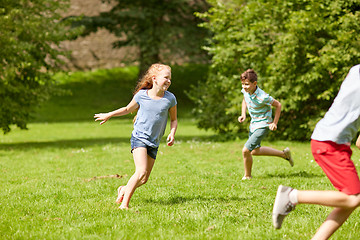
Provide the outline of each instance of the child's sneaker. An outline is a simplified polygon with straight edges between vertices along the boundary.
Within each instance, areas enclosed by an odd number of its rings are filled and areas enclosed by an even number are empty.
[[[289,194],[293,189],[289,187],[281,185],[278,188],[273,209],[272,215],[273,225],[276,229],[280,229],[283,221],[286,216],[293,210],[295,209],[295,204],[291,203],[289,196]]]
[[[283,151],[285,155],[285,158],[288,162],[289,160],[289,162],[292,168],[294,166],[294,162],[291,156],[291,153],[289,148],[288,147],[283,150]]]

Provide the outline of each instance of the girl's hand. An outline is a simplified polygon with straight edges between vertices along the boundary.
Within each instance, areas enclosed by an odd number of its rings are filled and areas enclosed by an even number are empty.
[[[175,138],[174,137],[172,134],[169,134],[167,138],[167,146],[172,146],[174,143]]]
[[[277,124],[273,123],[270,123],[269,128],[272,132],[273,131],[277,130]]]
[[[96,114],[94,115],[95,121],[101,121],[100,124],[101,125],[105,123],[109,118],[110,120],[110,117],[108,113],[98,113],[100,114]]]
[[[246,118],[247,117],[242,115],[238,117],[238,121],[241,123],[245,121]]]

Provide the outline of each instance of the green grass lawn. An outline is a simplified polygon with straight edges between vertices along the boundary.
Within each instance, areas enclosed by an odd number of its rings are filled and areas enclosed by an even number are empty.
[[[332,186],[312,158],[309,142],[264,141],[263,145],[281,149],[288,146],[292,149],[295,165],[292,169],[284,160],[271,157],[254,157],[253,180],[241,181],[243,170],[241,150],[246,139],[222,142],[213,141],[213,133],[197,129],[194,121],[188,117],[188,104],[182,109],[183,97],[179,98],[179,123],[175,146],[169,147],[162,141],[153,171],[147,184],[136,190],[128,211],[121,211],[115,203],[117,187],[126,183],[134,171],[129,139],[132,129],[131,118],[113,119],[101,126],[92,119],[94,112],[109,111],[128,102],[136,73],[131,68],[128,77],[124,77],[121,87],[116,88],[118,83],[111,74],[107,80],[89,76],[80,75],[84,82],[74,79],[66,80],[61,87],[71,90],[73,94],[53,98],[44,105],[27,131],[13,127],[9,134],[0,136],[0,239],[276,239],[310,239],[331,209],[319,206],[301,205],[285,219],[282,230],[274,230],[271,223],[271,213],[278,184],[288,185],[301,189],[333,190]],[[360,213],[357,209],[350,218],[335,234],[332,239],[358,239],[360,235]],[[353,159],[359,170],[360,151],[354,148]]]
[[[268,157],[255,157],[253,170],[254,178],[250,181],[241,181],[243,170],[241,155],[241,148],[245,140],[222,142],[213,142],[209,140],[212,133],[198,130],[191,120],[180,120],[176,144],[172,147],[167,147],[164,141],[160,146],[158,158],[148,183],[136,191],[132,199],[129,211],[120,211],[115,203],[117,187],[126,183],[134,170],[129,140],[132,127],[131,120],[113,120],[101,126],[91,120],[87,122],[45,123],[31,123],[27,132],[15,128],[10,134],[1,138],[0,153],[1,188],[0,193],[0,239],[310,239],[331,209],[325,207],[301,205],[287,217],[281,230],[273,230],[271,223],[271,210],[277,187],[280,183],[302,189],[333,189],[320,169],[312,159],[308,143],[282,142],[264,142],[265,145],[280,149],[288,145],[293,151],[296,164],[292,169],[284,160]],[[360,232],[358,221],[360,215],[358,209],[335,235],[332,239],[356,239]],[[358,166],[360,156],[360,151],[354,149],[353,159]]]

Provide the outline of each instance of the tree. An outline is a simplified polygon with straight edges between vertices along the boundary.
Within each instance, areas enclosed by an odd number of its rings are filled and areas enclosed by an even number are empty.
[[[208,3],[204,0],[116,0],[116,4],[109,12],[102,12],[99,16],[91,17],[84,16],[82,20],[77,22],[75,26],[84,25],[86,28],[84,35],[93,32],[102,27],[107,29],[112,33],[121,38],[112,45],[116,48],[128,46],[136,46],[138,50],[138,57],[136,58],[140,63],[140,74],[150,65],[156,62],[170,62],[170,59],[180,59],[183,61],[203,61],[207,59],[200,47],[204,43],[204,39],[208,31],[197,26],[201,21],[194,16],[194,12],[202,12],[208,9]]]
[[[238,133],[244,130],[245,126],[236,123],[241,107],[242,100],[240,74],[248,68],[255,69],[259,77],[259,86],[282,103],[282,113],[278,128],[275,133],[279,138],[301,140],[308,139],[316,123],[329,107],[350,67],[360,62],[360,2],[356,0],[326,0],[322,1],[310,0],[248,0],[239,0],[235,1],[226,1],[222,4],[212,0],[213,6],[207,13],[198,15],[209,20],[202,26],[214,33],[210,46],[205,49],[212,55],[212,62],[210,74],[205,85],[200,86],[192,92],[197,105],[195,110],[199,126],[206,129],[211,128],[220,133]]]
[[[39,0],[35,1],[15,0],[1,0],[0,13],[0,23],[1,29],[0,36],[0,62],[1,66],[0,71],[0,126],[4,133],[10,132],[12,123],[22,129],[26,129],[26,125],[35,109],[50,94],[52,84],[51,73],[59,67],[61,62],[58,56],[63,54],[57,46],[63,40],[71,38],[75,34],[76,30],[69,30],[65,28],[66,22],[61,22],[60,10],[66,7],[66,1],[57,1]]]

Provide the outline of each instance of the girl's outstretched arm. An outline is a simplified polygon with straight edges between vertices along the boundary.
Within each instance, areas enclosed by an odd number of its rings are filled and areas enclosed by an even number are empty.
[[[356,146],[360,149],[360,134],[356,142]]]
[[[99,113],[94,115],[95,121],[101,121],[100,124],[103,124],[112,117],[117,116],[122,116],[130,113],[135,111],[139,106],[137,102],[133,98],[129,104],[125,107],[120,108],[111,112],[105,113]]]
[[[177,107],[175,104],[175,106],[169,109],[170,119],[170,133],[167,138],[167,144],[168,146],[172,146],[174,144],[176,129],[177,131]]]

